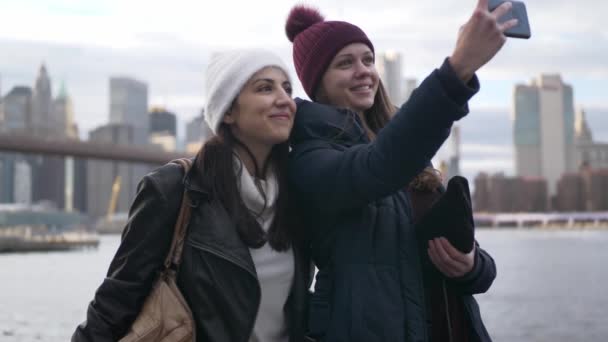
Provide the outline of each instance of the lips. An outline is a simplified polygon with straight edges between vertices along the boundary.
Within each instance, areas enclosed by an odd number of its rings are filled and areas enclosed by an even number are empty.
[[[352,93],[357,94],[360,96],[364,96],[371,95],[373,91],[373,84],[365,83],[367,84],[359,84],[349,88],[349,89]]]
[[[358,85],[350,88],[351,91],[367,91],[372,89],[372,85],[370,84],[366,84],[362,85]]]
[[[279,113],[275,114],[271,114],[269,117],[272,119],[283,120],[290,120],[291,116],[287,113]]]

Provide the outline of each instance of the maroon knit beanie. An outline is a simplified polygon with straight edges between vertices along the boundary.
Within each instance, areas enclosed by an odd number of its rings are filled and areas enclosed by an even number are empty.
[[[293,44],[293,58],[296,71],[304,89],[309,97],[313,100],[320,81],[331,61],[340,50],[351,43],[364,43],[374,52],[373,45],[364,32],[358,27],[347,22],[339,21],[324,21],[324,17],[316,9],[300,5],[293,7],[289,14],[286,24],[286,33],[288,38]]]

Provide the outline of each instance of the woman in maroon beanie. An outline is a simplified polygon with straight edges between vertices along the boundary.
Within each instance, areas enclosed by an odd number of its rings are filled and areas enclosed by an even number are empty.
[[[291,190],[311,230],[310,243],[314,260],[319,269],[310,308],[309,335],[319,341],[490,341],[473,294],[486,292],[496,276],[495,264],[491,256],[477,246],[469,253],[462,253],[444,238],[432,239],[421,251],[413,224],[413,212],[406,188],[430,163],[431,159],[448,136],[453,122],[468,114],[468,100],[480,89],[476,71],[493,58],[507,40],[502,32],[518,24],[514,19],[500,24],[498,20],[510,10],[511,4],[507,2],[490,13],[487,0],[479,0],[474,13],[461,30],[453,53],[425,79],[401,108],[395,108],[382,85],[374,65],[375,53],[373,44],[359,27],[343,21],[326,21],[317,10],[302,6],[293,7],[286,24],[287,37],[293,42],[293,58],[296,71],[304,89],[312,101],[298,99],[296,121],[290,138],[292,149],[290,157],[289,178]],[[440,292],[427,286],[425,272],[434,272],[441,280]]]

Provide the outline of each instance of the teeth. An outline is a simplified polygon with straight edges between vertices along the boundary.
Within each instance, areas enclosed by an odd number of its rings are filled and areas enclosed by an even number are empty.
[[[362,86],[359,86],[352,89],[356,90],[366,90],[371,88],[370,86],[366,85]]]

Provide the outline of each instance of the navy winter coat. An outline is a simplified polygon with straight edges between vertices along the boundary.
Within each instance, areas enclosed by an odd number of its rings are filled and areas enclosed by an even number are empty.
[[[467,86],[461,82],[446,61],[441,68],[430,74],[413,93],[410,99],[379,133],[374,141],[370,143],[358,116],[351,111],[302,100],[297,101],[298,108],[291,138],[292,149],[289,165],[289,180],[292,193],[302,210],[308,227],[312,232],[311,243],[313,258],[319,270],[310,309],[310,335],[324,341],[372,342],[377,341],[428,341],[424,286],[422,278],[422,261],[411,219],[411,210],[405,186],[429,164],[431,159],[448,136],[453,122],[468,114],[467,101],[480,89],[476,77]],[[448,281],[463,294],[464,305],[470,316],[475,340],[488,341],[489,337],[481,321],[477,305],[471,294],[487,291],[495,276],[495,265],[490,256],[478,247],[474,269],[465,277]]]

